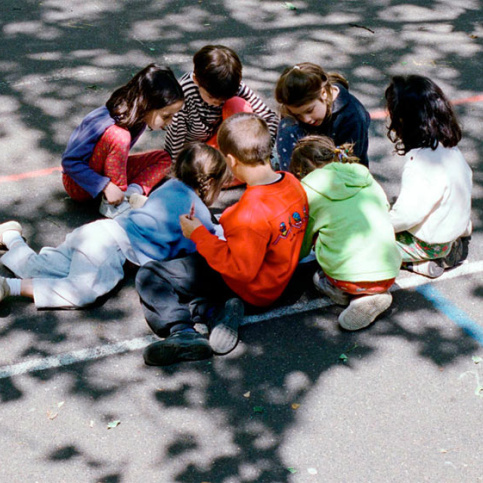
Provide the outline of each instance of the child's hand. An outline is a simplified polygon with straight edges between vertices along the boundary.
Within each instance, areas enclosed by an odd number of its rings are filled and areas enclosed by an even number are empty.
[[[179,219],[181,227],[183,234],[186,238],[190,239],[192,232],[197,228],[202,225],[202,224],[199,219],[195,217],[191,218],[189,214],[184,214],[186,215],[181,215]]]
[[[111,182],[110,181],[103,191],[105,197],[109,204],[118,205],[124,200],[125,194],[118,186]]]

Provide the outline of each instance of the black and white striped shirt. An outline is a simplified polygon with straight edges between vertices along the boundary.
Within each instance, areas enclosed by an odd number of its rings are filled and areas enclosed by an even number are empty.
[[[179,81],[184,93],[185,99],[183,108],[173,117],[172,123],[168,126],[165,141],[165,149],[174,161],[185,144],[194,141],[204,142],[210,139],[216,132],[222,121],[222,106],[212,106],[202,100],[198,86],[194,83],[191,72],[183,75]],[[242,81],[237,96],[243,98],[252,106],[253,112],[257,114],[267,122],[271,135],[273,144],[275,139],[279,120],[278,116],[247,86]]]

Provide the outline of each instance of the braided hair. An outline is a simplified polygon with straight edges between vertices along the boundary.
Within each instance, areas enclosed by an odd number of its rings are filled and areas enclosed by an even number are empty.
[[[301,179],[314,170],[325,166],[326,164],[334,162],[347,163],[358,163],[359,159],[353,154],[353,144],[346,143],[340,146],[336,146],[331,138],[326,136],[312,135],[303,138],[299,140],[295,147],[293,152],[289,169],[298,179]]]
[[[176,160],[173,171],[173,175],[182,182],[196,190],[203,202],[208,206],[214,202],[219,194],[222,186],[227,180],[229,176],[225,159],[220,151],[205,144],[200,142],[194,142],[186,145],[180,152]]]

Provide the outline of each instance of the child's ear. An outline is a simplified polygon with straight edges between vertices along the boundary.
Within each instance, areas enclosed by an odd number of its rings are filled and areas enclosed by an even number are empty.
[[[226,158],[226,162],[228,166],[231,170],[238,165],[238,160],[232,154],[228,154],[224,157]]]

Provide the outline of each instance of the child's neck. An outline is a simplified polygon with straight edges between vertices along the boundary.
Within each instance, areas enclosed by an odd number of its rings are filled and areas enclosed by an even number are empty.
[[[243,176],[244,180],[248,186],[254,186],[265,185],[273,183],[280,179],[281,175],[273,170],[270,164],[264,164],[266,165],[248,166],[244,166],[244,171]]]

